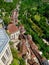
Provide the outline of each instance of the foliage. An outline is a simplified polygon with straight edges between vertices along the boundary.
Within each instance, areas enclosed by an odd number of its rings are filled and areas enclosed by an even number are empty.
[[[14,59],[11,65],[19,65],[19,60],[15,59]]]
[[[10,18],[8,16],[4,16],[3,19],[5,25],[7,26],[10,22]]]
[[[5,2],[2,0],[0,0],[0,9],[3,9],[4,8],[6,12],[11,13],[12,10],[15,9],[16,5],[19,1],[20,0],[13,0],[13,2],[9,3],[11,2]]]
[[[27,35],[28,34],[31,34],[34,42],[39,46],[39,51],[40,49],[43,53],[43,57],[44,56],[48,59],[49,59],[49,55],[48,57],[49,51],[49,46],[45,43],[43,42],[42,38],[49,39],[49,26],[46,22],[46,16],[48,18],[45,14],[48,13],[49,9],[46,8],[49,8],[47,4],[48,3],[45,3],[40,0],[22,0],[22,2],[20,8],[19,15],[19,19],[24,26],[26,30]],[[34,9],[34,7],[35,7],[35,8]],[[48,11],[47,12],[47,10],[48,10]],[[48,15],[49,14],[47,14],[47,15]],[[27,25],[26,26],[26,24],[27,24]]]
[[[34,17],[36,21],[40,21],[41,17],[40,19],[40,15],[35,15]]]
[[[19,58],[20,64],[21,65],[26,65],[24,59],[23,58]]]
[[[18,52],[13,46],[14,43],[10,41],[10,45],[13,57],[13,63],[12,61],[11,65],[26,65],[24,59],[20,57],[18,57]]]

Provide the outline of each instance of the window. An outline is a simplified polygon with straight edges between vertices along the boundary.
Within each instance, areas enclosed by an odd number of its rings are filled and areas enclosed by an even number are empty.
[[[1,59],[4,64],[6,63],[6,60],[4,56],[1,58]]]
[[[15,40],[15,36],[14,34],[14,38]]]
[[[10,47],[8,47],[7,49],[10,57],[11,54]]]
[[[12,40],[14,37],[14,35],[12,35]]]
[[[7,49],[6,52],[7,58],[9,55],[9,53]]]
[[[13,34],[12,36],[11,34],[11,39],[15,39],[15,34]]]
[[[17,36],[17,33],[16,34]]]

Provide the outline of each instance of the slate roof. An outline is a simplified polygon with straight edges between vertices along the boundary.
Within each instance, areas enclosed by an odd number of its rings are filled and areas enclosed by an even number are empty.
[[[0,53],[1,53],[3,49],[4,49],[6,45],[9,41],[9,37],[8,36],[3,28],[0,28]]]

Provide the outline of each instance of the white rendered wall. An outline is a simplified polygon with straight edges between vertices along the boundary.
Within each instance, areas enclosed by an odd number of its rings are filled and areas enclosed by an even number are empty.
[[[18,31],[10,35],[10,37],[11,41],[15,42],[15,39],[17,42],[20,32],[21,31]],[[11,38],[14,37],[14,39]]]
[[[11,52],[9,45],[8,43],[0,55],[0,63],[1,65],[5,65],[3,62],[2,62],[1,58],[5,55],[6,59],[7,59],[7,64],[5,64],[7,65],[11,64],[11,63],[13,59]],[[9,48],[10,52],[9,51],[10,55],[9,57],[6,56],[5,53],[8,48]]]

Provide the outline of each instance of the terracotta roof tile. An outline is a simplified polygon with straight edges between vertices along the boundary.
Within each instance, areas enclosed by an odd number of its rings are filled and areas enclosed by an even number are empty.
[[[28,33],[27,38],[28,40],[32,40],[31,34],[30,36]]]
[[[19,28],[21,34],[22,32],[22,34],[26,32],[23,25],[20,25]]]
[[[30,49],[31,54],[31,58],[35,58],[36,57],[32,50]]]
[[[28,63],[31,65],[39,65],[33,60],[28,60]]]
[[[24,34],[20,34],[19,37],[20,41],[22,39],[26,39],[26,36]]]
[[[25,54],[27,52],[27,48],[25,44],[25,40],[22,40],[21,51],[22,49],[22,54]]]
[[[38,48],[32,40],[28,40],[29,44],[35,49],[39,49]]]
[[[8,30],[10,34],[14,33],[19,30],[18,27],[17,27],[13,24],[9,24],[8,26]]]

